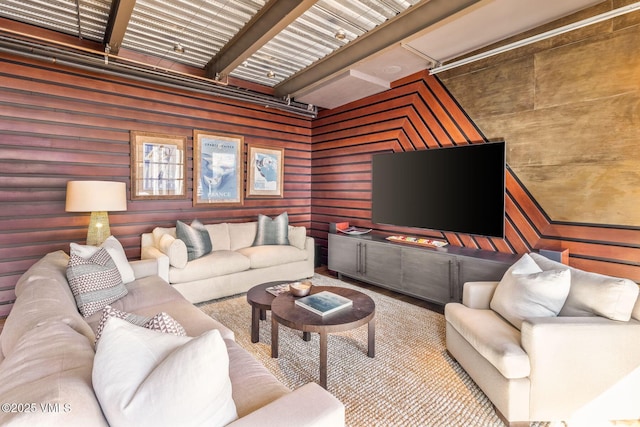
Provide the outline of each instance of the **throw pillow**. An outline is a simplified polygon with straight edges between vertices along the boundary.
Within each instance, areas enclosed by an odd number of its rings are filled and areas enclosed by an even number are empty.
[[[568,267],[571,272],[571,284],[569,294],[559,316],[600,316],[619,321],[629,321],[636,303],[639,291],[638,285],[630,279],[614,277],[586,271],[571,267]],[[565,265],[546,258],[540,254],[532,253],[531,255],[535,262],[544,270],[558,269]]]
[[[252,246],[271,245],[289,245],[288,232],[288,215],[286,211],[277,217],[272,219],[259,213],[257,225],[257,233]]]
[[[106,323],[95,355],[92,376],[94,390],[109,425],[161,426],[224,426],[237,419],[236,407],[232,398],[232,388],[229,376],[229,361],[226,346],[218,330],[210,330],[195,338],[161,334],[138,327],[118,318],[113,318]]]
[[[87,317],[100,310],[109,304],[127,295],[128,291],[123,282],[120,274],[113,260],[105,248],[101,248],[87,260],[75,253],[70,256],[66,273],[71,290],[75,298],[77,307],[83,316]]]
[[[186,244],[180,239],[175,238],[169,234],[164,234],[160,239],[159,248],[169,259],[169,263],[176,268],[184,268],[188,261],[188,250]]]
[[[303,225],[298,227],[289,225],[288,230],[288,238],[291,245],[299,249],[304,250],[306,242],[306,229]]]
[[[176,234],[177,238],[183,241],[187,247],[188,261],[190,261],[201,257],[211,252],[212,250],[212,244],[210,236],[208,232],[202,223],[195,218],[190,225],[178,220],[176,224]]]
[[[105,248],[114,261],[124,283],[129,283],[135,280],[135,275],[133,269],[129,263],[125,252],[120,242],[113,236],[109,236],[99,247],[88,245],[81,245],[74,243],[70,243],[70,254],[76,254],[84,258],[89,258],[101,248]]]
[[[527,253],[513,265],[505,274],[496,288],[490,304],[491,309],[503,317],[516,328],[520,329],[523,321],[528,318],[535,317],[554,317],[560,312],[569,292],[570,286],[570,273],[569,269],[542,271],[539,267]]]
[[[103,310],[102,316],[95,333],[95,343],[97,343],[101,337],[105,324],[110,318],[115,317],[126,321],[134,325],[164,333],[168,333],[179,336],[186,336],[186,332],[182,325],[165,312],[161,312],[152,317],[144,316],[117,310],[108,305]]]

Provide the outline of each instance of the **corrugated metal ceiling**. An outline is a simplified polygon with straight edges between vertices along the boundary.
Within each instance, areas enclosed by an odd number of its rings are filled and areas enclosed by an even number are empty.
[[[243,28],[266,4],[267,0],[136,0],[120,47],[156,58],[158,62],[163,59],[200,68],[204,68]],[[269,86],[274,86],[414,5],[421,0],[320,0],[249,57],[239,66],[230,72],[230,76]],[[111,0],[3,0],[0,4],[0,16],[98,42],[104,42],[112,4]],[[174,52],[177,43],[185,49],[183,53]],[[344,39],[335,38],[338,31],[344,32]]]

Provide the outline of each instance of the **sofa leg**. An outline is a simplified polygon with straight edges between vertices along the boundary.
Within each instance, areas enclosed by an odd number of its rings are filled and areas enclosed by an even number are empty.
[[[511,427],[528,427],[530,426],[530,422],[526,421],[517,421],[511,422],[507,420],[507,419],[494,405],[494,409],[496,413],[500,419],[506,426]]]

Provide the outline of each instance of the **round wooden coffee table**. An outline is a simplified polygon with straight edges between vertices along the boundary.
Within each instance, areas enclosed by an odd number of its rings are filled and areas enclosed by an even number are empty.
[[[352,306],[324,316],[316,314],[295,304],[297,298],[288,293],[280,295],[271,302],[272,319],[271,340],[271,350],[273,359],[278,357],[278,330],[279,324],[301,331],[318,333],[320,337],[320,385],[327,389],[327,341],[329,333],[347,331],[368,323],[368,357],[375,357],[375,302],[367,295],[354,289],[336,287],[312,286],[312,294],[324,291],[329,291],[353,300]]]
[[[256,344],[259,340],[259,324],[260,320],[266,320],[266,311],[271,310],[271,304],[275,297],[275,296],[265,290],[266,288],[284,283],[288,283],[291,281],[275,281],[253,286],[247,293],[247,302],[252,306],[251,333],[251,342]]]

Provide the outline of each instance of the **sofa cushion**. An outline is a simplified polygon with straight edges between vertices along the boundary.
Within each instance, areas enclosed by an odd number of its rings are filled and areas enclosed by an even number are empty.
[[[521,259],[512,265],[504,275],[496,288],[489,306],[519,330],[524,319],[532,317],[554,317],[559,313],[569,293],[570,281],[570,273],[569,269],[541,271],[533,259],[525,254]]]
[[[176,237],[184,242],[187,248],[188,254],[188,262],[199,258],[211,252],[212,248],[210,235],[202,223],[195,218],[190,225],[178,220],[176,223]]]
[[[186,245],[183,240],[175,238],[169,234],[164,234],[160,239],[158,249],[169,257],[169,261],[170,265],[179,268],[184,268],[188,261],[188,250]]]
[[[86,317],[102,309],[107,305],[126,295],[128,291],[123,282],[120,274],[113,260],[105,248],[101,248],[88,259],[74,254],[70,255],[67,271],[68,282],[76,301],[77,306],[81,314]]]
[[[304,250],[306,242],[306,227],[300,226],[293,226],[289,225],[288,230],[288,236],[290,244],[291,245],[299,249]]]
[[[102,317],[97,327],[95,342],[97,343],[100,339],[106,323],[110,318],[115,317],[126,321],[134,325],[148,329],[164,333],[170,333],[179,336],[186,336],[186,331],[178,322],[165,312],[161,312],[151,317],[147,316],[143,316],[132,313],[125,312],[114,309],[110,306],[106,306],[102,311]]]
[[[212,247],[213,251],[222,250],[231,250],[231,245],[229,231],[229,227],[228,223],[219,223],[217,224],[205,224],[205,227],[209,233],[212,241]]]
[[[230,242],[229,250],[234,251],[243,248],[252,246],[256,236],[257,230],[257,222],[245,222],[243,223],[229,223],[228,226]]]
[[[69,286],[65,275],[69,257],[64,251],[60,250],[46,255],[35,263],[21,276],[16,285],[15,291],[17,298],[0,334],[0,339],[3,355],[8,356],[12,352],[19,339],[30,330],[45,322],[58,321],[81,334],[89,340],[94,340],[94,333],[79,312],[73,295]]]
[[[229,359],[224,341],[217,330],[211,330],[196,338],[182,337],[159,333],[135,326],[118,318],[111,318],[106,325],[96,351],[92,376],[94,389],[106,417],[111,425],[157,426],[162,425],[201,426],[224,426],[237,418],[229,372]]]
[[[529,377],[530,371],[530,363],[528,355],[521,346],[520,331],[507,322],[495,312],[491,310],[472,309],[458,303],[450,303],[445,306],[445,318],[462,337],[506,378],[513,379]]]
[[[0,403],[35,404],[37,410],[17,412],[0,411],[0,426],[108,426],[92,388],[91,380],[94,352],[91,341],[67,324],[55,319],[43,320],[40,325],[27,331],[17,342],[11,354],[7,355],[0,365]],[[58,410],[44,411],[41,405],[57,405]],[[18,308],[14,306],[12,313]]]
[[[70,243],[70,254],[78,255],[86,259],[90,258],[100,248],[105,248],[115,263],[121,276],[123,283],[129,283],[136,279],[132,268],[129,263],[125,252],[120,242],[113,236],[109,236],[100,246],[82,245],[74,243]]]
[[[170,268],[169,275],[170,283],[178,283],[187,282],[235,273],[246,270],[250,268],[250,260],[239,252],[229,251],[214,251],[207,255],[189,262],[186,267],[182,269]]]
[[[238,252],[246,257],[250,260],[250,267],[253,269],[269,267],[303,260],[307,259],[308,255],[306,251],[298,249],[293,246],[283,246],[265,245],[263,246],[257,246],[241,249],[236,252]]]
[[[233,394],[238,416],[242,417],[268,404],[289,393],[291,391],[279,381],[264,366],[261,362],[246,351],[238,344],[231,340],[225,339],[225,342],[229,356],[229,375],[231,379],[233,388],[232,394]]]
[[[257,227],[257,232],[252,246],[269,245],[289,245],[288,232],[288,215],[286,211],[280,215],[272,219],[259,213]]]
[[[549,270],[561,268],[569,268],[571,272],[571,285],[567,299],[559,314],[561,316],[600,316],[619,321],[628,321],[638,297],[639,289],[636,283],[628,279],[615,277],[589,272],[575,268],[553,261],[539,254],[532,253],[530,257],[544,270]]]
[[[153,241],[153,245],[157,247],[159,247],[160,241],[163,235],[168,234],[175,238],[176,236],[176,228],[174,227],[155,227],[152,231]]]

